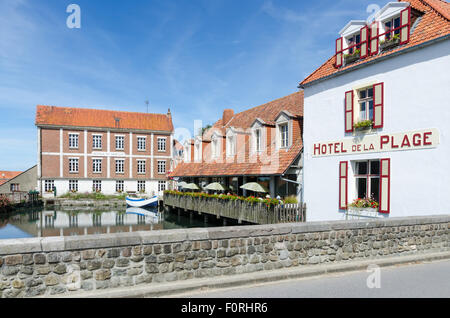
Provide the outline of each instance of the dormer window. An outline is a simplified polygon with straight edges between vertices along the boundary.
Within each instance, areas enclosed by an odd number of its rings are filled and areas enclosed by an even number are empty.
[[[400,16],[393,18],[384,22],[384,28],[385,32],[388,32],[385,35],[385,39],[388,40],[395,35],[399,35],[400,33],[400,28],[399,30],[400,24]],[[395,31],[390,32],[388,31],[393,30]]]
[[[234,156],[235,154],[235,137],[234,135],[231,135],[227,136],[227,142],[226,146],[227,150],[227,156]]]
[[[215,135],[214,134],[211,138],[211,155],[213,159],[216,158],[218,158],[220,155],[220,145],[219,138]]]
[[[279,125],[280,135],[280,147],[283,148],[287,148],[289,144],[289,140],[288,123]]]
[[[349,49],[349,54],[353,54],[356,50],[360,49],[360,34],[358,33],[359,34],[355,34],[348,38],[347,37],[347,41]],[[356,48],[355,46],[356,44]]]
[[[261,131],[260,129],[256,129],[255,132],[255,139],[256,151],[259,152],[261,151]]]

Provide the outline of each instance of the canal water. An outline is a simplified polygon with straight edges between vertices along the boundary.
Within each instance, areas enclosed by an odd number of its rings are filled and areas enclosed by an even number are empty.
[[[203,215],[196,213],[189,214],[182,212],[179,214],[176,212],[160,212],[156,209],[122,208],[115,208],[111,210],[100,210],[90,207],[64,210],[60,208],[56,209],[45,209],[41,208],[29,208],[20,210],[13,214],[0,216],[0,239],[5,239],[35,237],[69,236],[126,232],[145,231],[184,228],[205,227],[212,227],[223,226],[223,220],[210,216],[206,222]],[[236,220],[227,219],[226,225],[238,225]]]

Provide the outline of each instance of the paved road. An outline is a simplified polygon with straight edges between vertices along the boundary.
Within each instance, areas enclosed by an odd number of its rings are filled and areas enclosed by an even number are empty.
[[[240,287],[220,290],[199,292],[180,295],[173,297],[200,298],[306,298],[310,297],[327,298],[333,297],[354,298],[362,297],[367,298],[392,297],[396,298],[411,297],[425,298],[430,297],[441,297],[450,298],[450,260],[427,263],[403,265],[379,268],[379,280],[376,280],[376,271],[362,271],[327,275],[280,282],[261,284],[248,287]],[[368,280],[374,288],[368,288],[367,282]],[[375,287],[378,281],[380,288]]]

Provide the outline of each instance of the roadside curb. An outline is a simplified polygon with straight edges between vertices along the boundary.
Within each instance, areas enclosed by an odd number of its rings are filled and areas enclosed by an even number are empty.
[[[173,296],[184,293],[243,286],[250,285],[273,282],[280,282],[291,279],[297,279],[306,277],[317,276],[333,273],[340,273],[364,270],[370,265],[376,265],[380,267],[385,267],[404,264],[450,259],[450,251],[445,252],[427,253],[412,255],[372,259],[368,260],[343,262],[334,264],[320,265],[307,265],[294,268],[287,268],[268,271],[264,271],[211,278],[193,279],[185,281],[178,281],[167,283],[161,283],[150,286],[121,287],[108,290],[98,290],[86,292],[78,292],[69,294],[41,297],[38,298],[143,298]]]

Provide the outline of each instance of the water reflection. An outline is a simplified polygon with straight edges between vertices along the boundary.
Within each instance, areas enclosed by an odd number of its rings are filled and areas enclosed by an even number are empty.
[[[128,208],[125,210],[109,211],[96,210],[92,208],[77,208],[77,210],[44,210],[41,208],[30,208],[9,216],[5,218],[0,216],[0,239],[32,237],[69,236],[127,232],[159,230],[164,229],[186,228],[190,227],[223,226],[222,222],[213,218],[207,222],[202,218],[192,215],[176,213],[161,213],[156,209]]]

